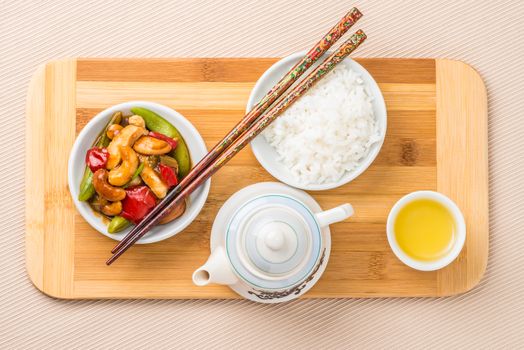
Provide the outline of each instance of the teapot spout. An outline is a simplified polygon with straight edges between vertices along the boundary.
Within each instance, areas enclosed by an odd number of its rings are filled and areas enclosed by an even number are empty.
[[[193,283],[198,286],[204,286],[211,283],[226,285],[235,284],[238,280],[237,276],[231,269],[229,261],[223,248],[218,246],[212,253],[205,264],[196,270],[192,275]]]
[[[346,203],[334,208],[321,212],[316,214],[317,221],[321,227],[325,227],[330,225],[334,223],[342,221],[350,217],[354,214],[354,209],[350,204]]]

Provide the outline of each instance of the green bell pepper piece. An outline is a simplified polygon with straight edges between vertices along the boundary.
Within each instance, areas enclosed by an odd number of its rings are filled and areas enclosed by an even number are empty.
[[[87,201],[95,194],[95,190],[92,181],[93,174],[90,169],[87,165],[80,185],[80,192],[78,198],[81,201]],[[122,112],[117,112],[113,114],[110,120],[106,126],[98,136],[94,144],[94,147],[107,147],[111,141],[107,135],[107,131],[109,127],[114,124],[120,124],[122,117]]]
[[[108,226],[108,232],[111,233],[116,233],[121,231],[125,229],[131,225],[131,222],[124,218],[120,216],[114,216]]]

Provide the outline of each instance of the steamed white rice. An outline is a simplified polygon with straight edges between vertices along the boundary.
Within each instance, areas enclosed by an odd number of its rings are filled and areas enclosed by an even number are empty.
[[[372,145],[380,139],[379,127],[373,112],[372,98],[368,88],[357,72],[344,65],[339,65],[272,123],[262,134],[268,143],[275,148],[278,154],[278,160],[284,164],[302,184],[320,184],[338,181],[345,173],[354,170],[368,154]]]

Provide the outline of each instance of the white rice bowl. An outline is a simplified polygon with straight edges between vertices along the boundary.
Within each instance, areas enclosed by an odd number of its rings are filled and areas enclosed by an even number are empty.
[[[374,144],[382,141],[381,130],[374,113],[372,95],[361,76],[347,65],[339,65],[267,127],[262,134],[266,141],[275,149],[278,156],[277,161],[283,164],[301,185],[332,183],[340,180],[345,174],[358,168],[369,153]]]

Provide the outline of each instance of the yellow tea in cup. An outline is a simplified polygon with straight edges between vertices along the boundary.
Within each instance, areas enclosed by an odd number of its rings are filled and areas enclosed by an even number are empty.
[[[394,223],[394,232],[396,240],[400,249],[413,259],[424,261],[432,261],[437,260],[449,253],[454,244],[455,239],[456,225],[452,213],[443,205],[435,200],[427,199],[415,199],[402,207],[399,211]]]

